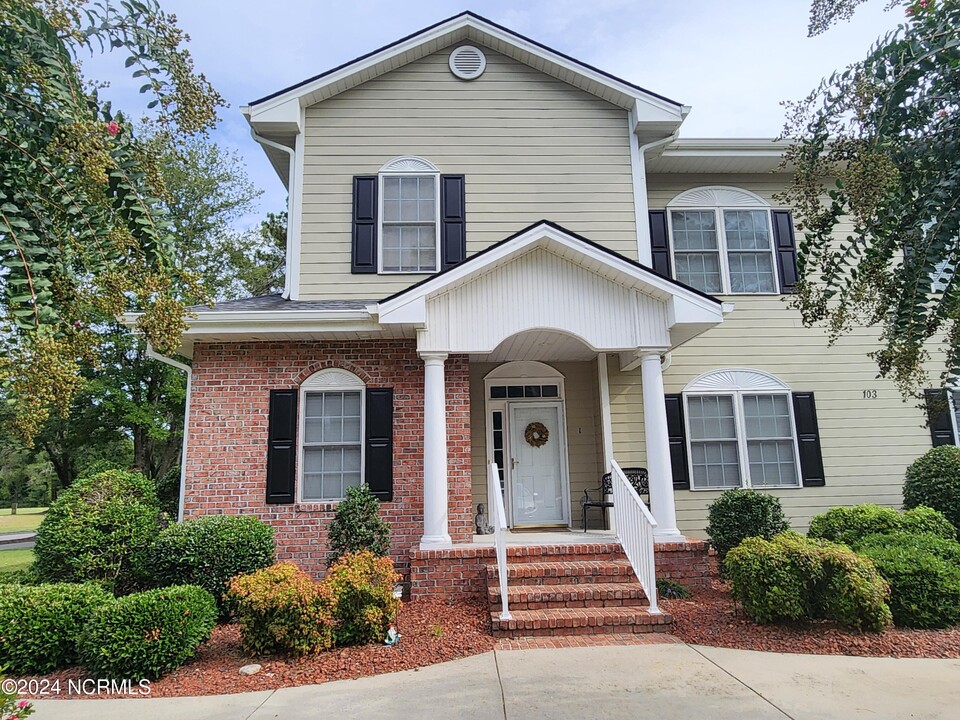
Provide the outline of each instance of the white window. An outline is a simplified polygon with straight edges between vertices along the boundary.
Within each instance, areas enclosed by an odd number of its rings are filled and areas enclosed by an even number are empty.
[[[708,187],[694,189],[681,194],[668,205],[671,243],[675,279],[703,291],[714,294],[747,293],[758,294],[779,292],[770,211],[768,204],[756,195],[734,188]]]
[[[693,490],[723,489],[742,487],[767,488],[801,487],[801,479],[792,400],[789,388],[776,378],[756,370],[719,370],[701,376],[688,385],[684,392],[691,484]]]
[[[384,165],[379,174],[380,220],[379,242],[380,254],[380,273],[430,273],[438,271],[439,246],[439,172],[435,166],[421,158],[404,157],[395,159]]]
[[[301,385],[300,450],[300,489],[301,501],[308,502],[344,499],[347,488],[361,485],[363,475],[364,399],[365,387],[361,380],[348,371],[337,369],[326,369],[315,374]]]

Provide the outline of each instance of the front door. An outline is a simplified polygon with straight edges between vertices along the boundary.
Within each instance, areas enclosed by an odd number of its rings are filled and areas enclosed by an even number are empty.
[[[510,420],[510,450],[511,458],[509,475],[513,527],[534,526],[567,526],[569,522],[569,502],[566,473],[566,442],[562,409],[562,402],[518,402],[509,404]]]

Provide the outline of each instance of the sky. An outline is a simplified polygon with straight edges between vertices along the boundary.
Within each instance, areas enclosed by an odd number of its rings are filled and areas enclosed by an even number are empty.
[[[257,213],[240,221],[250,227],[266,212],[284,209],[287,192],[251,136],[239,109],[242,105],[327,70],[467,9],[561,52],[693,108],[681,129],[680,137],[777,137],[783,125],[782,101],[803,99],[827,75],[863,57],[874,40],[897,26],[902,8],[885,12],[886,0],[867,0],[852,19],[813,39],[806,36],[809,0],[535,0],[531,2],[476,0],[470,5],[444,0],[311,0],[159,0],[192,38],[188,46],[198,69],[230,103],[212,137],[241,155],[253,184],[263,191]],[[145,100],[135,92],[141,81],[129,78],[120,55],[87,59],[84,64],[90,78],[111,82],[103,94],[128,113],[138,114]]]

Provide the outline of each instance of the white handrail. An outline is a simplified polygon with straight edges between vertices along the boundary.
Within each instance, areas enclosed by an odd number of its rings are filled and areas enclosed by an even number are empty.
[[[498,466],[495,462],[491,462],[488,467],[488,506],[494,530],[494,535],[502,609],[500,615],[500,620],[508,620],[512,618],[508,608],[508,585],[506,551],[506,535],[507,527]]]
[[[657,598],[653,530],[658,525],[649,510],[627,478],[621,467],[611,459],[613,498],[613,511],[617,534],[626,555],[649,601],[649,612],[659,614]]]

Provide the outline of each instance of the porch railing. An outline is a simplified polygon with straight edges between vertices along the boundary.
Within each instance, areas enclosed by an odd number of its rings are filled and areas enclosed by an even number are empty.
[[[502,608],[500,615],[500,620],[508,620],[512,618],[508,606],[508,584],[506,550],[506,537],[507,527],[505,510],[501,488],[499,470],[496,462],[491,462],[488,467],[488,507],[494,531],[495,546]]]
[[[658,525],[646,505],[627,479],[622,469],[615,461],[611,460],[613,496],[613,512],[617,534],[626,555],[648,599],[650,612],[659,614],[656,583],[653,530]]]

